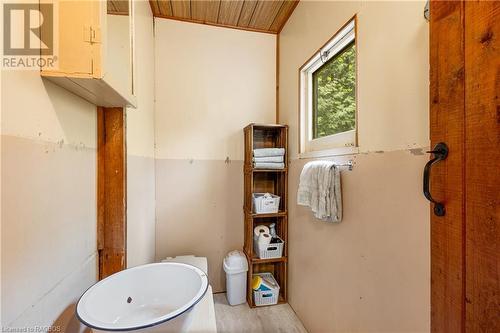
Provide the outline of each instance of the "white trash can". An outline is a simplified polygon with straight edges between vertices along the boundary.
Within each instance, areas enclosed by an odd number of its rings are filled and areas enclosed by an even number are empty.
[[[246,257],[242,251],[235,250],[230,252],[223,260],[223,267],[226,274],[226,286],[227,292],[226,294],[229,305],[238,305],[246,302],[247,273],[248,269],[248,265]]]

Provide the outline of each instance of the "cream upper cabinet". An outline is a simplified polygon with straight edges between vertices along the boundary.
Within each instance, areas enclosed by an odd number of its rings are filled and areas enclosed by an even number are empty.
[[[42,68],[41,76],[67,89],[98,106],[110,107],[135,106],[136,102],[134,87],[133,63],[134,58],[133,31],[133,7],[131,1],[67,0],[52,0],[53,6],[54,28],[53,33],[55,61]]]

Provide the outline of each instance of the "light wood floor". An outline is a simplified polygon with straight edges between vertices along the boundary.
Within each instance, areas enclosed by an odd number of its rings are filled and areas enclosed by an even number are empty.
[[[217,331],[220,333],[232,332],[237,333],[243,332],[248,333],[273,333],[277,332],[290,333],[308,333],[290,306],[287,304],[251,309],[246,303],[238,306],[230,306],[227,302],[225,293],[214,294],[215,311],[216,315]]]

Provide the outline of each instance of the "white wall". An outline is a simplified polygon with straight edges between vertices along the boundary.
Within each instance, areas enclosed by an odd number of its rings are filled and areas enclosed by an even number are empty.
[[[422,151],[429,145],[428,104],[428,25],[423,16],[424,2],[375,1],[301,1],[280,34],[279,122],[290,125],[290,146],[291,158],[289,182],[289,301],[309,332],[427,332],[430,328],[430,272],[429,207],[421,192],[421,177],[423,167],[428,158]],[[354,171],[342,171],[343,221],[339,224],[329,224],[315,220],[309,209],[295,205],[300,172],[308,159],[298,159],[298,69],[356,13],[358,17],[357,43],[358,61],[358,80],[357,85],[359,154],[327,158],[341,162],[351,159],[355,161]]]
[[[290,125],[291,157],[297,159],[298,151],[298,100],[298,69],[327,41],[346,23],[358,13],[357,42],[358,72],[357,84],[358,118],[358,141],[360,152],[387,151],[426,146],[428,145],[428,42],[428,24],[423,17],[423,1],[309,1],[305,0],[297,7],[280,35],[280,111],[280,121]]]
[[[130,267],[154,261],[155,249],[155,208],[154,145],[154,51],[153,18],[148,1],[134,1],[135,27],[135,84],[138,108],[127,108],[127,265]]]
[[[2,78],[2,277],[2,324],[7,327],[21,327],[39,325],[51,325],[64,311],[74,303],[82,292],[96,280],[97,266],[96,241],[96,110],[94,106],[49,82],[42,80],[38,71],[2,71]]]
[[[158,18],[156,22],[155,49],[156,76],[155,132],[156,142],[156,258],[186,254],[194,254],[209,257],[209,274],[214,291],[221,291],[225,289],[221,262],[227,251],[243,247],[243,127],[252,122],[275,123],[275,64],[276,36],[168,20]]]
[[[1,98],[2,121],[1,218],[1,255],[2,327],[60,326],[62,332],[79,332],[85,329],[74,316],[74,304],[82,293],[97,279],[96,224],[96,176],[96,107],[50,82],[42,80],[38,71],[2,71]],[[136,29],[137,78],[136,82],[138,109],[127,110],[127,171],[128,265],[132,266],[153,261],[155,248],[154,173],[154,107],[153,20],[148,1],[135,1]]]
[[[423,3],[381,2],[301,2],[280,36],[280,122],[290,125],[291,168],[290,173],[290,303],[310,331],[429,331],[429,233],[427,204],[420,195],[420,171],[426,158],[417,150],[428,145],[427,25],[422,18]],[[191,253],[208,257],[211,282],[215,291],[225,290],[221,259],[230,250],[242,247],[243,237],[242,196],[243,127],[251,122],[274,123],[275,116],[275,36],[166,20],[156,20],[156,35],[153,40],[148,2],[136,1],[138,110],[127,110],[128,170],[128,265],[133,266],[167,256]],[[65,316],[72,317],[71,306],[77,298],[96,278],[96,159],[95,106],[40,78],[39,72],[2,72],[2,196],[2,324],[16,326],[49,325]],[[348,157],[357,161],[354,172],[344,175],[344,221],[338,225],[321,224],[310,217],[310,212],[294,204],[294,195],[303,160],[297,160],[298,140],[297,86],[298,68],[355,13],[359,14],[358,39],[359,65],[359,141],[362,154]],[[155,199],[157,224],[154,235],[154,205]],[[72,333],[81,329],[71,320]],[[154,58],[151,51],[153,42],[156,46]]]
[[[41,78],[38,70],[32,71],[2,71],[1,80],[1,167],[1,230],[1,279],[2,327],[27,327],[66,324],[73,319],[72,306],[83,291],[96,281],[97,269],[96,236],[96,125],[95,106]],[[72,321],[72,332],[78,332],[81,328],[79,324]]]
[[[243,160],[243,141],[242,128],[249,123],[258,121],[267,123],[275,121],[275,36],[270,35],[162,19],[156,19],[156,133],[156,157],[162,159],[188,159],[223,160],[227,157],[236,160]]]

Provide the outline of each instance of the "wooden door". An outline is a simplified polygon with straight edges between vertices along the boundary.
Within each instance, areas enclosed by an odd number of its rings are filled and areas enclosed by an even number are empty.
[[[500,1],[432,1],[430,7],[430,133],[432,147],[441,142],[445,143],[449,150],[447,158],[431,167],[431,193],[435,200],[444,203],[444,215],[438,217],[431,208],[431,327],[433,332],[500,332],[500,266],[498,241],[500,237],[500,229],[498,222],[500,215],[500,44]]]

